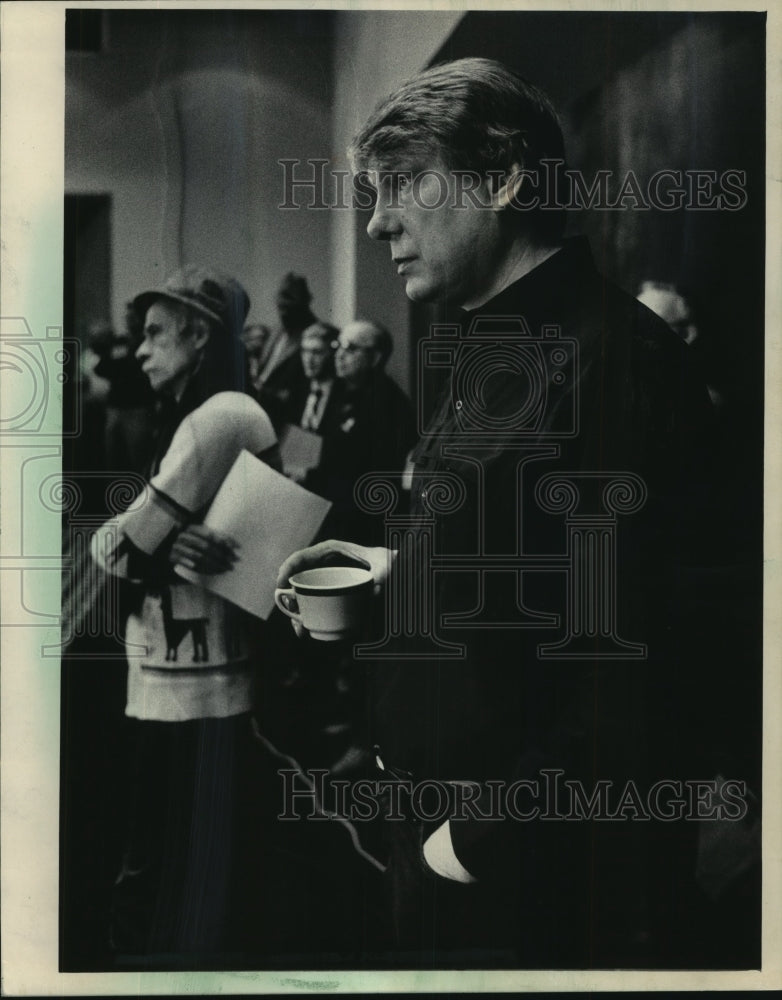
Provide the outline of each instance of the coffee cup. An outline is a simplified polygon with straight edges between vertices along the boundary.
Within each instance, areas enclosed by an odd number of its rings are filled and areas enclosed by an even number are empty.
[[[323,641],[336,641],[358,631],[368,612],[369,602],[374,589],[372,572],[365,569],[347,566],[331,566],[304,570],[290,577],[290,588],[276,588],[274,601],[283,613],[303,626],[313,638]]]

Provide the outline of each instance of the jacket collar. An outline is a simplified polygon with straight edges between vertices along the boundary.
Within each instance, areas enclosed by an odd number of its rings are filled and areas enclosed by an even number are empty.
[[[474,310],[464,311],[467,322],[478,316],[500,316],[518,313],[520,309],[528,307],[536,312],[545,311],[552,306],[561,312],[564,290],[584,281],[586,276],[597,276],[587,238],[582,236],[565,239],[561,248],[539,265],[504,289],[488,302]]]

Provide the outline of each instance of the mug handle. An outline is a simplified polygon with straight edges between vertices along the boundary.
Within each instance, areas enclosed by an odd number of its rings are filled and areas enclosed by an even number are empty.
[[[300,615],[289,608],[285,602],[287,600],[291,600],[296,607],[298,608],[295,596],[295,591],[291,588],[276,588],[274,597],[276,606],[288,617],[300,625],[303,624]]]

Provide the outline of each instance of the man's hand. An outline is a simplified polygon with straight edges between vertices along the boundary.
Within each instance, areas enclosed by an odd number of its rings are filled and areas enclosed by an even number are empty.
[[[177,537],[170,551],[170,561],[172,565],[181,565],[195,572],[207,575],[216,575],[232,570],[238,558],[238,543],[228,536],[200,524],[191,524],[182,530]]]
[[[368,547],[346,541],[328,540],[294,553],[285,560],[278,573],[277,588],[287,588],[291,576],[304,570],[323,566],[344,565],[357,565],[370,570],[373,576],[375,593],[379,593],[388,578],[397,552],[383,547]],[[306,633],[300,623],[292,619],[292,625],[297,635],[301,637]]]

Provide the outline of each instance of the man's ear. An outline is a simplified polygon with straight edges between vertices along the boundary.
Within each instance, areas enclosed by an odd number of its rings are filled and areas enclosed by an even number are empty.
[[[200,350],[204,348],[210,337],[210,325],[200,317],[197,317],[192,324],[193,334],[193,342],[195,347]]]
[[[522,185],[529,174],[519,162],[513,162],[505,178],[492,196],[492,210],[498,212],[510,207],[517,201]]]

